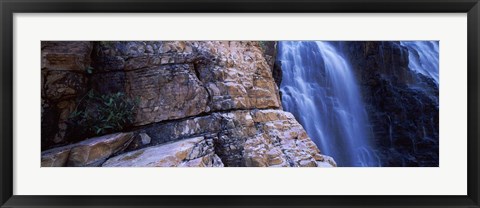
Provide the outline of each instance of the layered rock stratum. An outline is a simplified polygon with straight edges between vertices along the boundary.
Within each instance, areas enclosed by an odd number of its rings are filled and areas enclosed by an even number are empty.
[[[322,154],[293,115],[282,110],[278,87],[273,75],[275,55],[271,49],[276,43],[267,43],[268,51],[255,41],[170,41],[78,42],[42,42],[42,150],[42,167],[59,166],[158,167],[242,167],[246,166],[263,167],[336,167],[334,159]],[[132,129],[74,142],[68,138],[67,120],[86,92],[92,89],[103,94],[121,92],[133,99],[139,100]]]

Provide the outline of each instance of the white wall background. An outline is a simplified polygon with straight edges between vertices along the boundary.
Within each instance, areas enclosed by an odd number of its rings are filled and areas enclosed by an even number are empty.
[[[84,195],[114,195],[241,194],[337,195],[349,194],[442,195],[466,195],[467,181],[467,107],[467,14],[14,14],[14,195]],[[208,168],[40,168],[40,44],[41,40],[440,40],[440,167],[436,168]]]

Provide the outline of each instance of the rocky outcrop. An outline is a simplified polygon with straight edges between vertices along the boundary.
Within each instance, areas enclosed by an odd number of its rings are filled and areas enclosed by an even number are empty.
[[[344,49],[350,60],[357,76],[372,126],[376,144],[379,148],[383,166],[438,166],[438,153],[439,114],[438,87],[432,79],[408,69],[408,49],[393,41],[384,42],[378,41],[345,42]]]
[[[165,123],[156,124],[139,130],[139,134],[149,135],[152,144],[135,146],[138,150],[118,156],[110,165],[117,166],[135,166],[135,160],[145,159],[159,161],[164,161],[166,156],[152,156],[152,152],[167,151],[166,145],[170,147],[177,147],[187,145],[183,142],[196,137],[195,141],[213,141],[213,150],[208,149],[202,154],[211,156],[212,150],[221,160],[223,165],[239,167],[248,166],[277,166],[281,167],[326,166],[337,166],[331,158],[320,154],[318,149],[308,136],[303,128],[290,113],[279,110],[239,110],[226,113],[214,113],[210,115]],[[185,159],[176,157],[171,159],[178,162],[166,163],[156,163],[155,166],[168,166],[172,164],[180,165]],[[125,159],[141,152],[146,149],[150,150],[134,160]]]
[[[57,148],[52,149],[42,152],[41,161],[41,167],[52,167],[67,166],[76,167],[99,166],[108,158],[116,153],[124,150],[130,143],[134,135],[133,133],[114,133],[116,134],[107,135],[99,137],[88,139],[78,143]]]
[[[73,146],[74,145],[67,145],[69,146],[65,146],[57,148],[52,149],[42,152],[41,157],[41,167],[59,167],[66,166],[70,152],[70,151]]]
[[[67,166],[98,166],[104,162],[107,158],[114,154],[123,150],[128,146],[131,141],[133,137],[133,133],[118,133],[111,135],[107,135],[83,141],[74,146],[71,150],[67,164]]]
[[[213,139],[215,146],[215,152],[222,160],[225,166],[318,166],[318,163],[326,162],[318,149],[308,136],[303,128],[295,119],[292,114],[279,110],[239,110],[226,113],[216,113],[206,116],[192,118],[180,121],[156,124],[141,129],[140,132],[150,136],[153,144],[161,144],[182,139],[201,136]]]
[[[77,97],[85,93],[87,80],[86,71],[87,67],[90,66],[90,54],[92,50],[92,43],[80,41],[62,41],[58,42],[42,41],[41,46],[41,55],[42,59],[41,70],[41,89],[42,137],[42,149],[59,144],[65,144],[66,142],[64,138],[67,127],[66,120],[75,107]]]
[[[279,88],[280,88],[282,80],[283,75],[282,66],[282,62],[280,60],[276,60],[273,68],[272,75],[278,87]],[[279,92],[280,94],[281,92],[281,91]],[[281,93],[280,95],[281,98]]]
[[[68,117],[76,107],[78,102],[88,90],[93,89],[102,94],[121,92],[139,101],[134,124],[138,126],[169,120],[195,116],[213,111],[261,108],[281,108],[277,88],[271,74],[272,73],[257,42],[247,41],[243,42],[233,41],[156,41],[152,42],[140,41],[129,41],[127,42],[42,42],[42,126],[43,149],[72,141],[65,141]]]
[[[276,58],[277,52],[277,45],[278,41],[258,41],[260,48],[267,63],[270,67],[271,68],[273,68],[274,62]]]
[[[277,59],[277,50],[278,41],[259,41],[261,48],[262,51],[266,60],[272,71],[272,76],[278,88],[280,88],[282,79],[282,76],[281,61]]]
[[[208,95],[207,91],[195,75],[190,65],[186,64],[173,65],[163,65],[158,67],[135,70],[126,73],[126,88],[127,94],[134,96],[138,96],[140,99],[139,109],[136,113],[136,125],[142,125],[161,121],[193,116],[210,111],[207,105],[208,99]]]
[[[335,167],[336,165],[332,158],[322,155],[319,150],[308,136],[303,128],[290,113],[279,110],[239,110],[226,113],[215,113],[211,115],[183,120],[156,124],[131,133],[123,133],[104,136],[83,141],[79,143],[47,151],[42,154],[42,166],[125,166],[146,166],[167,167],[174,166],[197,167],[219,167],[226,166],[233,167]],[[135,136],[140,140],[135,144],[131,142]],[[111,158],[104,163],[107,158]]]
[[[290,113],[282,111],[278,88],[272,75],[274,53],[267,61],[266,56],[276,50],[264,51],[259,42],[251,41],[130,41],[126,42],[94,42],[92,52],[88,58],[78,60],[85,70],[80,75],[85,78],[82,82],[71,82],[71,90],[65,90],[61,96],[54,94],[59,90],[45,90],[52,99],[70,96],[68,102],[61,102],[69,110],[62,116],[67,116],[75,108],[77,100],[82,99],[81,93],[91,89],[103,94],[120,92],[138,101],[138,106],[135,110],[135,123],[127,135],[108,135],[45,151],[42,154],[42,166],[153,166],[218,167],[225,166],[328,167],[337,166],[332,158],[322,155],[301,126]],[[41,118],[52,120],[47,113]],[[53,79],[52,75],[46,75],[45,79]],[[54,112],[52,118],[62,113]]]
[[[259,108],[277,108],[281,106],[278,97],[278,90],[272,77],[270,68],[256,42],[220,41],[173,41],[171,42],[110,42],[109,44],[101,43],[95,45],[93,67],[96,72],[94,76],[95,82],[93,88],[105,93],[115,91],[126,92],[129,96],[140,98],[140,105],[136,113],[136,125],[143,125],[168,120],[194,116],[212,111]]]
[[[223,164],[219,157],[215,154],[212,139],[206,139],[203,137],[197,137],[183,140],[146,148],[126,153],[112,158],[105,162],[102,166],[107,167],[223,167]]]
[[[260,134],[256,134],[254,138],[246,140],[243,154],[246,166],[281,166],[285,167],[292,166],[308,167],[323,166],[337,166],[331,159],[326,159],[320,152],[303,128],[295,119],[291,113],[275,110],[267,110],[265,111],[253,111],[252,114],[253,121],[257,129]]]

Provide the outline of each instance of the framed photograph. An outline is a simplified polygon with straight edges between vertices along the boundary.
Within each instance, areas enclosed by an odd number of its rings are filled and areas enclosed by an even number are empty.
[[[0,207],[230,207],[342,207],[373,206],[418,207],[422,206],[479,207],[479,171],[478,114],[479,0],[385,1],[303,1],[279,0],[241,1],[193,0],[177,1],[157,0],[137,2],[128,0],[58,1],[1,1],[1,122]]]

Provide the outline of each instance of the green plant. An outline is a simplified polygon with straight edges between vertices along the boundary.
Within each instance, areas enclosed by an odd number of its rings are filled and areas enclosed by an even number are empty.
[[[134,113],[139,102],[138,99],[134,100],[128,97],[123,93],[119,92],[110,94],[100,94],[92,90],[90,90],[78,103],[76,108],[70,115],[67,123],[68,127],[69,137],[72,139],[81,139],[93,136],[101,135],[113,132],[125,130],[126,128],[131,127],[134,121],[135,117]]]

